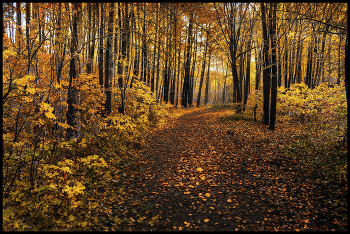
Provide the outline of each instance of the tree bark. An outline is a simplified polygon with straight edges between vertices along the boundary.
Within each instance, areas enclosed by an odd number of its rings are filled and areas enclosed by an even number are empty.
[[[124,9],[123,16],[119,22],[120,28],[122,28],[121,35],[121,49],[119,58],[118,69],[118,84],[120,92],[121,98],[121,102],[118,108],[118,112],[124,114],[125,112],[125,105],[124,100],[125,98],[124,93],[125,95],[124,79],[122,78],[125,78],[128,71],[128,66],[122,64],[127,61],[129,56],[128,50],[129,44],[129,20],[128,13],[129,15],[128,3],[124,3],[125,5]],[[121,21],[123,21],[123,25],[121,25]],[[120,7],[119,5],[119,9],[120,11]]]
[[[27,54],[28,60],[28,67],[27,74],[29,74],[30,70],[31,59],[30,50],[30,28],[30,13],[31,3],[26,2],[26,40],[27,51],[28,55]],[[61,8],[61,4],[60,2],[59,9],[60,10]],[[60,15],[58,16],[59,20],[60,20]]]
[[[262,20],[263,38],[263,56],[264,54],[263,62],[264,66],[263,71],[263,121],[262,119],[263,124],[268,125],[269,123],[269,111],[270,91],[271,86],[270,75],[270,68],[267,68],[269,64],[268,52],[269,50],[269,43],[267,35],[267,29],[265,13],[265,8],[264,3],[261,3],[261,16]]]
[[[192,39],[191,41],[192,35],[192,31],[193,17],[193,13],[191,10],[190,15],[189,24],[187,40],[186,59],[185,68],[185,72],[183,86],[182,96],[181,101],[181,105],[186,108],[187,108],[190,84],[190,57],[191,47]]]
[[[200,105],[200,102],[202,89],[204,78],[205,73],[206,59],[207,54],[208,50],[209,38],[208,39],[209,34],[207,30],[206,36],[206,40],[204,52],[204,56],[203,60],[201,73],[200,80],[198,95],[197,100],[197,107],[201,106]],[[210,27],[209,25],[208,30]]]
[[[271,100],[270,119],[269,127],[270,131],[275,129],[276,115],[277,94],[277,80],[276,49],[277,45],[276,40],[277,35],[276,34],[276,14],[277,3],[278,2],[270,3],[270,4],[272,12],[272,18],[270,18],[270,36],[272,53],[271,56],[271,61],[272,65],[271,70],[272,79],[271,86]]]
[[[191,57],[193,57],[192,62],[191,70],[190,75],[189,96],[188,94],[188,104],[189,106],[193,106],[193,102],[194,84],[194,75],[196,62],[197,50],[197,29],[194,33],[195,37],[194,39],[195,43],[194,46],[194,50]]]
[[[249,92],[250,80],[250,69],[251,57],[251,53],[250,50],[247,54],[246,75],[244,87],[244,101],[243,103],[245,108],[247,101]],[[251,35],[250,38],[247,43],[247,50],[250,49],[251,39]]]
[[[104,25],[103,18],[104,13],[104,9],[103,7],[104,3],[101,3],[101,8],[100,21],[99,38],[99,54],[98,59],[99,77],[99,83],[102,90],[102,88],[104,83],[103,70],[103,49],[104,45],[103,43]]]
[[[78,24],[78,19],[80,18],[81,10],[81,3],[74,3],[73,6],[72,27],[72,34],[70,50],[71,57],[70,64],[69,78],[68,95],[67,99],[68,109],[66,116],[67,120],[67,124],[71,126],[72,128],[67,129],[66,139],[70,139],[72,137],[75,131],[73,129],[75,126],[76,113],[76,109],[73,104],[76,104],[76,89],[73,85],[73,81],[77,76],[77,70],[76,65],[78,58],[78,56],[76,55],[78,43],[78,32],[77,28]]]
[[[259,88],[261,73],[261,50],[260,48],[256,49],[255,47],[255,62],[256,66],[255,83],[255,90],[258,90]]]
[[[158,3],[157,4],[156,18],[155,29],[154,45],[153,60],[153,65],[151,79],[151,91],[154,92],[155,84],[154,86],[155,78],[155,71],[156,67],[155,64],[157,44],[159,40],[158,39],[158,34],[159,28],[158,30],[159,25],[158,21],[158,16],[159,12]],[[158,52],[159,54],[159,51]]]
[[[110,3],[109,10],[108,23],[107,34],[108,32],[107,38],[107,42],[105,56],[105,82],[104,84],[106,96],[105,107],[105,112],[106,116],[109,116],[111,112],[111,104],[112,92],[111,87],[112,89],[111,82],[112,84],[111,69],[113,64],[112,57],[113,28],[114,10],[114,3]]]
[[[210,65],[211,55],[211,51],[209,47],[209,59],[208,64],[207,77],[206,82],[205,97],[205,105],[209,104],[208,103],[209,95],[209,91],[210,79],[209,81],[210,75],[209,77],[210,71]]]

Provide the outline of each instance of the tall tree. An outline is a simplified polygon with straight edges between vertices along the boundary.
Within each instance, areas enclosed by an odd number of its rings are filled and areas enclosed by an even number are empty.
[[[270,68],[268,68],[269,64],[269,59],[268,55],[269,49],[269,44],[267,31],[267,27],[265,11],[265,7],[264,3],[261,3],[261,14],[263,37],[263,121],[262,119],[263,124],[268,125],[269,121],[269,111],[270,91],[271,84],[270,77]]]
[[[151,91],[154,92],[155,86],[154,88],[155,78],[155,72],[156,66],[155,64],[156,60],[157,42],[159,45],[158,35],[159,19],[158,21],[159,10],[158,3],[156,3],[156,15],[155,30],[153,52],[153,64],[152,68],[151,83]],[[158,52],[159,54],[159,49]]]
[[[126,78],[129,74],[127,65],[125,65],[129,58],[130,36],[130,26],[129,9],[128,4],[130,3],[124,3],[124,10],[122,18],[119,22],[120,22],[119,25],[121,29],[122,27],[121,36],[121,46],[120,55],[118,61],[118,84],[121,98],[121,102],[118,108],[118,112],[124,114],[125,112],[125,91],[127,83],[128,83]],[[123,25],[121,25],[122,20],[123,21]],[[120,12],[117,14],[120,15]],[[120,5],[119,7],[118,7],[120,10]],[[125,81],[125,86],[124,84]]]
[[[250,86],[250,74],[251,56],[251,51],[247,52],[246,67],[246,75],[244,87],[244,101],[243,99],[244,109],[247,102]],[[248,41],[246,47],[247,45],[247,51],[250,50],[252,34],[252,32]]]
[[[208,48],[209,40],[208,35],[209,37],[209,34],[207,30],[206,33],[206,40],[205,44],[204,55],[202,64],[202,68],[201,72],[199,88],[197,100],[197,107],[201,106],[200,105],[200,103],[202,88],[204,79],[206,63],[206,59]],[[210,24],[207,29],[208,31],[209,30],[210,26]]]
[[[73,83],[73,80],[77,78],[78,72],[77,66],[78,62],[77,50],[78,46],[78,20],[80,19],[81,9],[81,3],[74,2],[72,9],[73,13],[72,18],[72,33],[70,47],[71,60],[70,61],[69,82],[68,91],[68,95],[67,99],[68,109],[66,116],[68,125],[72,127],[67,129],[66,137],[69,139],[74,136],[73,135],[75,131],[71,129],[75,127],[76,112],[76,108],[74,106],[76,103],[76,88]]]
[[[17,18],[16,23],[17,21],[16,30],[16,40],[18,56],[21,52],[21,48],[22,34],[22,19],[21,8],[21,4],[20,2],[16,2],[16,12]]]
[[[31,58],[31,54],[30,36],[30,19],[31,5],[32,4],[27,2],[26,5],[26,45],[27,49],[28,67],[27,74],[29,74],[30,70]],[[59,6],[61,7],[61,2]],[[59,17],[60,19],[60,16]]]
[[[114,3],[110,3],[109,10],[108,23],[107,34],[108,32],[107,38],[107,42],[105,56],[105,82],[104,84],[106,96],[105,107],[105,113],[106,115],[110,115],[111,111],[111,104],[112,92],[111,87],[112,89],[112,85],[111,69],[113,64],[112,57],[113,28],[114,10]]]
[[[194,50],[192,50],[191,56],[192,60],[192,65],[190,71],[190,78],[188,94],[188,105],[191,106],[193,105],[193,101],[194,85],[194,75],[196,62],[197,52],[197,32],[196,28],[194,34],[195,35],[193,41],[194,39]],[[193,48],[193,46],[191,46],[192,48]]]
[[[192,34],[193,22],[194,14],[191,9],[189,17],[189,24],[188,29],[187,44],[186,53],[185,72],[183,86],[182,92],[181,105],[186,108],[187,108],[188,100],[190,85],[190,57],[192,41]]]
[[[169,96],[170,75],[170,61],[171,55],[170,57],[171,47],[171,25],[172,13],[170,10],[170,15],[169,13],[166,22],[167,25],[166,30],[166,35],[165,40],[166,38],[166,44],[165,44],[167,49],[165,51],[164,65],[163,74],[163,98],[166,104],[168,102]]]
[[[98,65],[99,71],[98,69],[99,79],[99,83],[102,89],[104,83],[103,64],[103,54],[104,42],[103,38],[104,32],[104,3],[101,3],[100,6],[100,17],[99,40],[99,48],[98,61]]]
[[[276,24],[276,16],[277,2],[273,2],[275,3],[270,3],[270,32],[271,54],[271,61],[272,65],[271,70],[271,79],[272,77],[271,86],[271,103],[270,118],[269,127],[270,131],[275,129],[276,116],[277,94],[277,80],[276,49],[277,45]]]
[[[205,105],[207,105],[209,100],[209,93],[210,79],[210,75],[209,77],[210,71],[210,65],[212,54],[212,48],[209,47],[209,59],[208,63],[207,76],[206,82],[205,95]]]

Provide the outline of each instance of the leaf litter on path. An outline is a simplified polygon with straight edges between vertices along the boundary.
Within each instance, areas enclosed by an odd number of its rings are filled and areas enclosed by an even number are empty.
[[[324,196],[320,196],[320,185],[309,177],[307,169],[292,159],[281,155],[277,145],[270,144],[272,133],[255,123],[239,122],[230,123],[225,125],[216,121],[225,111],[213,111],[207,108],[193,108],[152,133],[147,143],[138,153],[141,160],[135,161],[138,167],[137,171],[128,170],[130,174],[125,177],[128,182],[125,187],[126,192],[129,191],[129,212],[136,217],[152,217],[158,215],[152,226],[147,222],[141,223],[132,222],[122,228],[126,230],[146,230],[161,231],[182,230],[219,231],[298,231],[317,230],[321,231],[334,230],[342,231],[347,230],[347,204],[343,196],[348,187],[335,199],[340,203],[335,203]]]

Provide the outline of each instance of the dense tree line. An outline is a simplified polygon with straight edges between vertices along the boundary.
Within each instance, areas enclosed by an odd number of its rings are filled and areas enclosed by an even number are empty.
[[[236,102],[245,104],[251,89],[264,90],[264,112],[263,123],[274,129],[277,87],[284,86],[289,89],[290,84],[304,82],[311,88],[323,83],[340,83],[344,78],[345,71],[344,60],[346,25],[347,20],[345,3],[217,3],[40,3],[4,3],[4,28],[3,35],[9,39],[25,62],[21,71],[11,71],[11,79],[4,83],[6,90],[3,97],[4,102],[12,87],[13,78],[31,74],[38,80],[43,79],[43,66],[38,54],[46,54],[50,60],[50,72],[45,71],[45,78],[54,84],[68,81],[68,88],[59,92],[67,92],[67,112],[61,107],[55,106],[55,113],[71,126],[77,126],[78,122],[77,118],[79,110],[75,107],[81,101],[79,91],[73,83],[82,73],[95,74],[106,99],[101,111],[107,116],[114,112],[125,113],[127,106],[126,91],[132,87],[134,82],[141,81],[151,87],[159,101],[185,107],[196,105],[212,102]],[[73,133],[67,132],[67,138],[71,137]]]

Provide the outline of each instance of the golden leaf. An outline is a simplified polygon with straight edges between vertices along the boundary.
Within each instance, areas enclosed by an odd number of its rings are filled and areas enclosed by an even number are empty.
[[[51,112],[49,111],[50,112],[46,112],[45,115],[47,118],[52,119],[56,119],[55,115]]]

